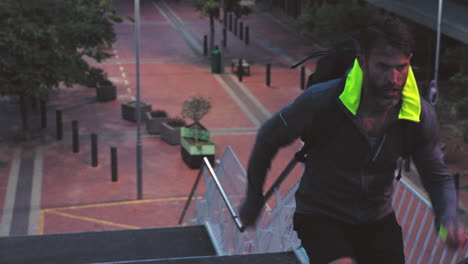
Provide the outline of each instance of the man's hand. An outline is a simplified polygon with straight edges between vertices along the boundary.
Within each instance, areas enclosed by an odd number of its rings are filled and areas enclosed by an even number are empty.
[[[439,235],[444,242],[451,248],[456,250],[464,247],[466,243],[466,237],[465,228],[462,222],[457,219],[452,219],[447,221],[443,221],[439,229]]]
[[[258,219],[258,217],[259,217],[264,204],[264,200],[263,197],[250,197],[248,196],[246,200],[243,203],[240,208],[240,219],[244,227],[244,228],[253,227]]]

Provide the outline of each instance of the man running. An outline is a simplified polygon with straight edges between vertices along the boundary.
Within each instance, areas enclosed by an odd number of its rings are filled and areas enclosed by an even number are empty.
[[[312,264],[336,263],[380,263],[399,264],[405,262],[401,227],[398,223],[391,203],[393,191],[394,175],[398,160],[408,148],[431,200],[436,218],[436,226],[445,232],[447,245],[456,248],[462,246],[465,241],[464,228],[457,218],[456,205],[457,197],[453,178],[445,166],[439,142],[439,128],[434,110],[428,102],[420,96],[410,63],[412,57],[413,39],[407,27],[399,19],[391,17],[378,17],[358,36],[359,54],[344,78],[321,83],[310,87],[291,104],[286,106],[263,124],[258,134],[248,165],[248,185],[247,198],[241,208],[240,217],[246,226],[254,226],[264,202],[263,187],[267,171],[277,151],[302,136],[315,142],[305,162],[305,169],[296,196],[296,211],[294,217],[294,227]],[[406,135],[411,135],[410,142],[405,142]]]

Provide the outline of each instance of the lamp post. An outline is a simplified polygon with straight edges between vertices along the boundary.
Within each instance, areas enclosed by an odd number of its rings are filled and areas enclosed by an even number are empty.
[[[135,24],[136,42],[135,40],[136,48],[135,46],[136,54],[136,93],[137,123],[137,138],[136,143],[137,181],[137,200],[142,200],[142,154],[141,131],[140,127],[141,125],[141,120],[140,97],[140,0],[135,0]]]
[[[437,103],[438,95],[438,77],[439,65],[440,49],[441,27],[442,18],[443,0],[438,0],[438,9],[437,28],[436,49],[435,63],[434,78],[430,85],[429,92],[429,100],[432,105],[434,105]]]

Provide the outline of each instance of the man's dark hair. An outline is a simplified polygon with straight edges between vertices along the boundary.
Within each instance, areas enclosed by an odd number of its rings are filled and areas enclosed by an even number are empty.
[[[365,55],[374,48],[385,43],[393,47],[402,51],[407,57],[412,53],[414,42],[412,35],[407,26],[407,25],[397,18],[392,16],[376,16],[371,19],[369,26],[360,32],[358,37],[361,53]]]

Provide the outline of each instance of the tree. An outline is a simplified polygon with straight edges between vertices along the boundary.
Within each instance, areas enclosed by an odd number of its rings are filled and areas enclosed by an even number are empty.
[[[193,120],[194,122],[194,136],[195,142],[198,142],[199,137],[198,136],[198,129],[200,125],[199,122],[210,110],[211,109],[211,105],[209,101],[202,97],[198,96],[199,97],[193,97],[187,100],[183,103],[182,112],[183,117],[185,117]]]
[[[220,8],[224,8],[225,12],[233,12],[237,17],[241,17],[243,15],[248,15],[251,11],[247,6],[243,6],[240,4],[241,0],[192,0],[192,4],[193,4],[195,8],[201,12],[202,16],[209,17],[210,21],[210,31],[209,44],[210,50],[214,50],[214,34],[215,30],[214,23],[214,18],[219,18],[220,14]],[[224,7],[222,5],[223,2]]]
[[[122,18],[118,16],[108,0],[1,0],[0,5],[0,48],[1,52],[0,61],[0,95],[19,96],[24,130],[28,132],[27,115],[24,103],[26,97],[38,98],[42,100],[47,99],[50,90],[62,83],[69,87],[75,84],[93,86],[98,82],[105,79],[104,72],[100,69],[92,67],[88,64],[89,59],[100,62],[113,56],[106,51],[117,39],[112,25],[122,22]]]

